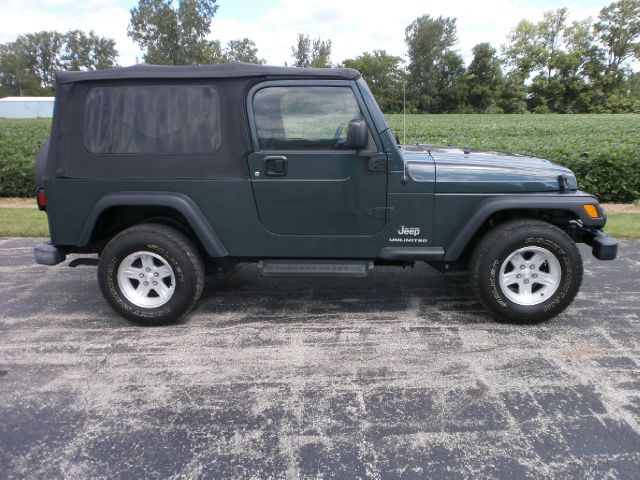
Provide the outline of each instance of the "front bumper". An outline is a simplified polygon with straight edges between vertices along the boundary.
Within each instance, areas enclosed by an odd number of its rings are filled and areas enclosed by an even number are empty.
[[[592,252],[593,256],[600,260],[612,260],[617,257],[618,245],[618,241],[606,235],[600,231],[596,231],[586,243],[592,247]]]
[[[34,248],[34,254],[36,263],[44,265],[54,265],[58,264],[62,262],[66,259],[66,254],[59,248],[49,243],[39,243]]]
[[[585,243],[592,247],[592,253],[594,257],[600,260],[612,260],[616,258],[619,244],[617,240],[604,234],[601,230],[594,228],[588,227],[576,222],[572,234],[573,238],[577,242]]]

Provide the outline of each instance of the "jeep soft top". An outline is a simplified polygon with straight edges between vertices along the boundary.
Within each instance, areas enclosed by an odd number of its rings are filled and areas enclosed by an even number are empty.
[[[562,311],[576,295],[582,278],[582,261],[574,242],[589,243],[597,259],[615,259],[618,243],[601,233],[607,215],[594,197],[579,191],[574,174],[564,167],[536,158],[429,145],[398,145],[368,87],[357,71],[349,69],[306,69],[235,64],[197,66],[138,66],[102,71],[58,73],[51,139],[44,145],[36,166],[37,201],[48,214],[52,242],[35,247],[36,261],[50,265],[60,263],[71,253],[99,253],[99,285],[110,304],[127,319],[146,324],[160,324],[182,318],[197,302],[202,290],[205,262],[228,271],[240,263],[256,263],[262,275],[367,275],[375,265],[408,265],[422,260],[443,271],[460,266],[470,270],[472,286],[493,316],[514,321],[544,320]]]

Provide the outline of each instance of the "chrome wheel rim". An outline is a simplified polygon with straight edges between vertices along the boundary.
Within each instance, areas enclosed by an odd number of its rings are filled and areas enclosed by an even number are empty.
[[[118,285],[122,293],[129,302],[141,308],[157,308],[167,303],[173,296],[175,289],[175,277],[173,269],[165,259],[154,253],[146,251],[139,251],[129,255],[119,264],[117,276]]]
[[[502,264],[499,274],[499,285],[502,292],[510,301],[519,305],[530,306],[540,304],[551,298],[559,287],[562,276],[562,271],[560,263],[556,256],[546,248],[532,246],[519,249],[510,254]]]

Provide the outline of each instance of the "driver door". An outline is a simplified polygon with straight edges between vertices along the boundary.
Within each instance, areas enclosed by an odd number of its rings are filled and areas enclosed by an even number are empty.
[[[385,224],[387,171],[385,162],[371,162],[372,157],[386,160],[385,154],[379,153],[373,138],[369,132],[369,143],[366,149],[359,151],[347,148],[347,129],[352,120],[366,120],[359,98],[349,82],[335,81],[312,84],[301,82],[280,82],[262,83],[251,92],[249,100],[249,113],[255,150],[248,158],[252,185],[260,220],[266,229],[279,235],[372,235],[380,231]],[[384,168],[372,168],[373,163]]]

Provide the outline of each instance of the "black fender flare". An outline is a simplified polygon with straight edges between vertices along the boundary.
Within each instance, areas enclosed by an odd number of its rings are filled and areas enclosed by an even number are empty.
[[[172,208],[182,214],[210,257],[225,257],[229,255],[226,248],[200,209],[191,198],[186,195],[177,192],[147,191],[123,191],[106,194],[97,201],[86,220],[85,225],[79,239],[78,246],[87,246],[90,240],[98,218],[102,212],[109,208],[119,206],[156,206]]]
[[[445,251],[443,262],[452,262],[458,260],[465,248],[484,222],[492,215],[498,212],[508,210],[558,210],[571,211],[585,226],[600,228],[606,223],[606,217],[596,198],[581,192],[571,194],[544,195],[526,195],[508,196],[504,195],[488,198],[479,203],[475,211]],[[596,205],[601,216],[600,218],[594,219],[588,216],[583,207],[586,203]]]

